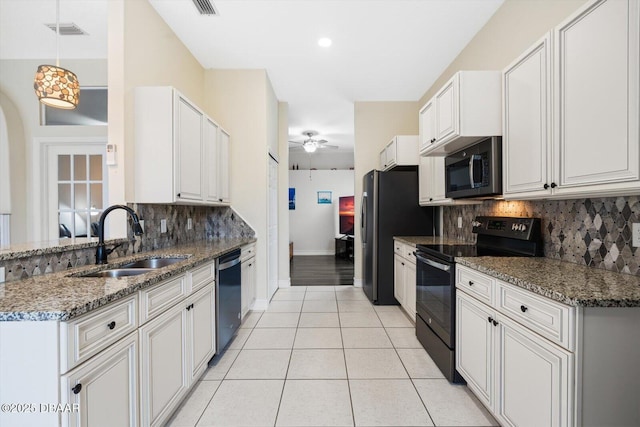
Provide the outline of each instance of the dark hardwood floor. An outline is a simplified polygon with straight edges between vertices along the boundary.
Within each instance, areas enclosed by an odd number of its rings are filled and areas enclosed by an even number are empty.
[[[341,259],[331,255],[325,256],[294,256],[291,261],[290,277],[292,286],[337,285],[353,285],[354,265],[352,261]]]

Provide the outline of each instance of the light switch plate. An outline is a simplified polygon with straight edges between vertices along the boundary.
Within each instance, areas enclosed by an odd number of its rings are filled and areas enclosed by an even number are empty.
[[[162,219],[161,222],[161,233],[166,233],[167,231],[167,221],[166,219]]]
[[[5,280],[5,267],[0,267],[0,283],[3,283]]]
[[[192,219],[193,218],[188,218],[187,221],[187,230],[191,230],[193,228]]]
[[[462,228],[463,224],[462,221],[462,217],[460,216],[459,215],[457,219],[458,227],[458,228]]]
[[[144,233],[145,228],[144,225],[144,221],[145,220],[141,219],[140,218],[139,223]]]
[[[640,223],[633,223],[632,226],[632,246],[635,247],[640,247]]]

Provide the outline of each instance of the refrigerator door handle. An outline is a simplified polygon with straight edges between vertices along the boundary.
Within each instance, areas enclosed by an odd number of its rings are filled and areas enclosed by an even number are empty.
[[[367,231],[366,217],[367,193],[363,192],[361,204],[361,218],[360,222],[361,228],[361,235],[362,243],[365,244],[367,243],[367,236],[366,229]]]

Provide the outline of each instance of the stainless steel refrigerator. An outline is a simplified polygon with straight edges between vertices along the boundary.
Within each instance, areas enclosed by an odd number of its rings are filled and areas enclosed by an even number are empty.
[[[381,171],[372,170],[363,177],[363,192],[361,206],[361,231],[363,262],[363,291],[374,304],[387,305],[399,304],[394,296],[394,256],[393,236],[433,236],[435,227],[434,209],[430,207],[420,207],[418,200],[418,174],[417,167],[409,167],[402,170]]]

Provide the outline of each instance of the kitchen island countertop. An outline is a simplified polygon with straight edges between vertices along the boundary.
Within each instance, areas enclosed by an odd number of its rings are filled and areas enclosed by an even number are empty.
[[[143,289],[202,264],[249,243],[256,242],[255,238],[222,240],[205,240],[184,245],[140,253],[130,256],[118,258],[106,265],[95,265],[73,268],[61,272],[35,276],[27,279],[0,284],[0,321],[30,321],[69,320]],[[77,277],[79,275],[117,267],[130,262],[150,258],[168,258],[171,257],[185,257],[184,261],[139,275],[115,278]]]
[[[455,262],[501,280],[565,304],[578,307],[640,307],[640,277],[585,266],[549,258],[509,257],[456,257]]]

